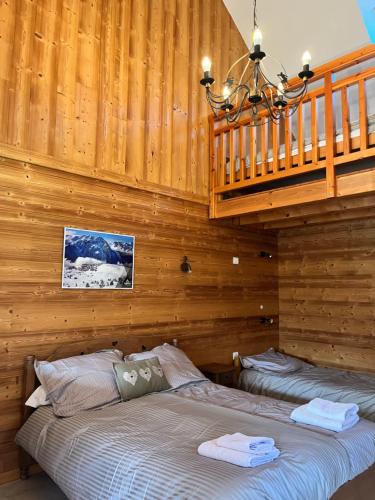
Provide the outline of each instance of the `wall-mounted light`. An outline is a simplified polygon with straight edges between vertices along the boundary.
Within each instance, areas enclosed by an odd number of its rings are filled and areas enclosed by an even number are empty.
[[[188,262],[188,258],[189,257],[185,256],[184,257],[180,267],[182,272],[187,273],[191,273],[192,271],[192,269],[190,263]]]
[[[261,319],[260,317],[260,322],[265,325],[272,325],[274,322],[274,318],[270,317],[262,317]]]
[[[272,253],[267,252],[265,251],[261,251],[258,255],[259,257],[267,259],[272,259],[273,257]]]

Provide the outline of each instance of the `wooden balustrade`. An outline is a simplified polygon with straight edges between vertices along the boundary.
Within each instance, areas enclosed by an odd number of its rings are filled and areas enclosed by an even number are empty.
[[[216,204],[222,202],[225,192],[227,198],[234,194],[242,196],[242,189],[288,177],[301,175],[317,170],[325,171],[326,197],[336,196],[336,166],[375,155],[375,132],[368,128],[368,106],[366,92],[366,81],[375,85],[375,44],[351,54],[351,64],[349,55],[317,69],[313,81],[321,81],[322,85],[309,91],[303,100],[292,120],[290,108],[286,108],[286,117],[276,124],[271,121],[265,108],[258,113],[259,126],[255,127],[251,113],[245,114],[237,123],[227,124],[223,115],[211,120],[211,130],[213,151],[211,157],[213,172],[211,190],[211,213],[213,217],[217,216]],[[374,66],[336,80],[339,71],[369,59],[374,59]],[[357,109],[353,109],[348,95],[356,91],[358,96]],[[358,114],[358,122],[350,115],[354,113]],[[341,123],[339,128],[336,123],[336,118]]]

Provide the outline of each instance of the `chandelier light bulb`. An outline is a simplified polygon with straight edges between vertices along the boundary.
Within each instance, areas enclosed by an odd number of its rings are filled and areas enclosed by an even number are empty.
[[[284,92],[284,86],[282,82],[281,82],[278,84],[277,93],[278,96],[282,96]]]
[[[211,70],[211,68],[212,64],[211,61],[209,57],[205,56],[202,60],[202,66],[203,72],[208,72],[208,74]]]
[[[303,54],[302,58],[302,62],[303,66],[309,66],[311,63],[311,55],[309,51],[305,51]]]
[[[223,97],[225,100],[229,99],[229,97],[231,93],[229,88],[226,84],[223,89]]]
[[[259,47],[262,43],[263,38],[261,30],[257,27],[256,27],[253,33],[253,44],[254,46],[259,45]]]

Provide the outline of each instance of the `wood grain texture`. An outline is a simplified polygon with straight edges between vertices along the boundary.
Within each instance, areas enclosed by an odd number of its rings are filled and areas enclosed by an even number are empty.
[[[303,226],[314,224],[323,224],[338,221],[369,218],[373,217],[375,213],[375,194],[365,194],[361,196],[344,198],[332,198],[316,203],[308,203],[289,207],[285,207],[243,216],[239,218],[239,223],[261,229],[279,229]]]
[[[320,364],[375,372],[375,324],[374,320],[375,278],[375,216],[370,219],[338,222],[329,224],[281,230],[279,234],[279,296],[280,318],[280,347],[288,353],[303,357]]]
[[[0,350],[0,482],[16,477],[17,451],[12,441],[21,417],[22,364],[24,357],[30,354],[46,357],[62,345],[68,348],[74,341],[86,341],[88,346],[96,342],[111,346],[112,341],[120,341],[130,349],[134,336],[141,337],[146,346],[155,342],[155,337],[167,339],[177,337],[186,351],[196,363],[231,362],[232,351],[257,352],[277,343],[277,325],[269,327],[260,324],[259,315],[278,315],[277,284],[277,259],[266,261],[258,258],[259,250],[267,250],[277,255],[276,235],[253,232],[226,222],[208,221],[208,206],[134,189],[9,159],[0,159],[0,219],[2,242],[0,249]],[[61,290],[61,275],[63,232],[65,226],[122,233],[135,235],[135,287],[133,291]],[[186,276],[179,269],[184,255],[188,256],[194,271]],[[232,255],[240,256],[240,266],[232,265]]]
[[[209,108],[199,81],[201,77],[200,61],[205,54],[211,56],[216,80],[221,83],[231,60],[236,59],[248,50],[221,0],[95,0],[90,2],[79,0],[16,0],[0,3],[0,22],[2,29],[0,40],[0,145],[14,146],[20,160],[28,153],[42,155],[52,168],[56,162],[70,172],[73,166],[77,172],[104,179],[157,191],[173,190],[173,194],[187,199],[199,197],[208,204],[209,160],[208,121]]]

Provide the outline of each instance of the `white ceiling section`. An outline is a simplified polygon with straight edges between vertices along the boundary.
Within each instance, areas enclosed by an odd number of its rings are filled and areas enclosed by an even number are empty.
[[[369,43],[370,41],[356,0],[257,0],[257,19],[263,35],[263,48],[266,53],[283,63],[289,77],[295,76],[301,68],[301,57],[304,50],[309,50],[312,57],[312,67],[317,66]],[[253,22],[253,0],[223,0],[246,43],[249,47]],[[266,69],[271,73],[279,69],[269,58],[265,60]],[[213,61],[213,74],[215,61]]]

